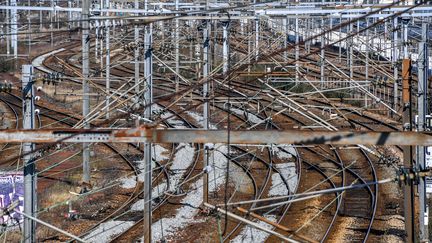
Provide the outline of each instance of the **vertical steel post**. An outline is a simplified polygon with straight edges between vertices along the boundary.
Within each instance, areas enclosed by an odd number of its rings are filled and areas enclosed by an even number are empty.
[[[11,12],[11,32],[12,36],[11,36],[15,62],[17,62],[18,54],[18,34],[17,15],[17,11],[16,9],[12,9]],[[16,7],[17,5],[17,1],[15,0],[11,0],[10,5],[11,3],[11,7]]]
[[[248,73],[252,72],[251,71],[251,58],[252,42],[252,35],[249,34],[252,29],[252,27],[248,24],[249,22],[247,18],[246,20],[248,33],[247,37],[248,45],[248,49],[247,53],[248,53],[247,57],[248,69]],[[215,32],[215,35],[217,35],[217,32]],[[213,54],[215,53],[214,51]]]
[[[365,40],[366,45],[365,43],[366,50],[364,51],[366,52],[365,59],[365,79],[367,86],[368,91],[369,89],[370,88],[368,83],[369,75],[369,59],[370,47],[368,43],[369,43],[369,19],[367,18],[365,19],[366,23],[366,27]],[[368,97],[366,93],[364,95],[364,107],[366,108],[368,105]]]
[[[259,25],[260,23],[259,18],[256,18],[255,21],[255,60],[257,61],[259,57],[259,28],[260,30]]]
[[[355,97],[355,89],[353,84],[351,80],[353,79],[353,41],[353,37],[350,37],[348,41],[347,39],[347,47],[348,55],[347,53],[348,59],[348,63],[347,64],[349,68],[349,78],[350,76],[349,84],[351,95],[351,97]],[[353,23],[350,23],[349,26],[349,32],[346,34],[352,34],[353,30]],[[349,21],[353,20],[350,17]]]
[[[60,22],[58,16],[57,12],[58,13],[56,9],[54,9],[54,15],[55,21],[57,24],[57,30],[61,29],[60,28]],[[58,6],[58,0],[55,0],[55,6]]]
[[[321,35],[321,50],[320,67],[320,75],[321,87],[324,87],[325,77],[325,73],[324,75],[325,69],[325,35]],[[321,29],[324,29],[324,18],[321,18]]]
[[[203,76],[204,80],[203,87],[203,97],[204,101],[203,106],[203,117],[204,121],[203,128],[207,130],[209,129],[209,125],[210,109],[208,100],[209,94],[209,88],[210,86],[208,80],[206,80],[210,71],[209,58],[210,32],[211,25],[206,21],[205,26],[203,33]],[[208,187],[209,179],[208,175],[209,171],[207,169],[209,164],[210,152],[208,147],[204,146],[205,151],[204,152],[204,170],[206,170],[203,177],[204,182],[203,183],[203,201],[208,203]]]
[[[412,123],[411,125],[412,118],[411,87],[411,59],[403,59],[402,66],[402,89],[403,123],[404,131],[412,131]],[[414,242],[414,212],[413,208],[414,204],[414,192],[413,187],[410,183],[404,184],[404,205],[405,227],[407,235],[406,242]],[[413,155],[412,146],[403,146],[403,163],[405,168],[412,168],[412,157]]]
[[[50,39],[51,47],[54,47],[54,37],[53,32],[54,34],[53,27],[53,17],[52,19],[53,14],[51,10],[49,13],[50,21],[49,28],[50,26]],[[54,4],[53,0],[51,0],[51,6],[54,10]]]
[[[288,43],[289,34],[288,27],[288,17],[285,18],[281,20],[284,22],[282,22],[283,26],[283,30],[281,31],[283,36],[284,36],[284,49],[285,47],[284,56],[284,62],[287,62],[288,58],[288,49],[287,51]]]
[[[299,44],[300,40],[299,25],[299,19],[297,16],[295,19],[295,79],[296,85],[299,80]]]
[[[6,53],[9,58],[10,53],[10,49],[11,45],[10,41],[11,37],[10,34],[10,30],[9,23],[11,23],[10,16],[11,11],[10,10],[6,10]],[[10,0],[7,0],[6,4],[10,5]]]
[[[136,23],[134,26],[134,42],[135,46],[134,51],[134,71],[135,89],[135,93],[136,103],[134,108],[137,109],[139,104],[140,88],[139,84],[138,86],[140,76],[139,59],[140,52],[139,45],[140,45],[139,40],[139,35],[140,35],[138,26]],[[137,11],[139,8],[139,1],[135,0],[135,4],[134,6]],[[139,126],[139,119],[136,120],[136,125]]]
[[[90,108],[89,89],[88,78],[89,80],[89,50],[90,46],[89,23],[89,8],[90,4],[89,0],[82,0],[82,12],[81,16],[82,32],[82,74],[83,78],[82,83],[83,97],[82,95],[83,102],[82,111],[84,122],[84,128],[90,128],[90,125],[88,121],[88,116]],[[84,188],[82,189],[86,189],[86,184],[90,183],[90,163],[89,165],[90,157],[90,152],[89,143],[83,143],[83,177],[82,177]]]
[[[403,47],[404,57],[405,59],[409,58],[408,47],[408,27],[409,19],[402,19],[403,27]]]
[[[397,111],[398,107],[398,103],[399,98],[398,97],[399,93],[398,88],[398,67],[397,63],[398,61],[398,46],[397,41],[398,43],[398,33],[397,29],[398,25],[398,18],[394,18],[393,21],[393,31],[392,52],[392,56],[393,76],[394,81],[393,88],[393,109]]]
[[[28,55],[32,54],[31,53],[31,47],[32,47],[31,43],[32,37],[31,39],[32,28],[31,19],[32,18],[28,17],[28,35],[27,33],[28,41]],[[27,13],[29,17],[31,12],[31,11],[29,10]],[[28,4],[30,7],[30,0],[28,0]]]
[[[151,153],[152,143],[144,143],[144,160],[145,164],[144,173],[144,219],[144,243],[151,243],[152,207],[151,209],[152,199],[151,195],[152,189],[152,157]],[[144,77],[146,81],[146,87],[144,96],[145,100],[145,106],[144,117],[149,120],[153,119],[152,118],[152,109],[151,105],[153,101],[152,88],[152,24],[148,25],[150,26],[145,26],[144,43]]]
[[[428,58],[427,37],[427,24],[423,22],[422,27],[422,40],[419,44],[418,71],[418,90],[417,94],[418,100],[418,122],[417,127],[419,132],[425,131],[425,122],[427,110],[427,100],[428,78]],[[422,177],[418,186],[419,194],[419,222],[420,242],[429,242],[428,225],[428,205],[426,195],[426,182],[424,177]],[[426,147],[422,146],[417,146],[417,168],[424,169],[426,168],[426,156],[425,151]]]
[[[104,39],[107,37],[103,35],[106,35],[105,30],[106,32],[106,24],[105,26],[106,20],[101,20],[100,23],[100,40],[99,57],[100,71],[101,69],[100,76],[100,78],[103,78],[103,72],[102,70],[104,70],[104,58],[106,58],[106,41],[104,45]],[[104,0],[101,0],[101,9],[104,9],[104,5],[102,5],[102,4]],[[105,14],[101,13],[102,16]]]
[[[110,115],[110,67],[110,32],[109,19],[105,20],[106,25],[105,28],[105,32],[106,58],[105,72],[106,84],[106,99],[105,97],[106,103],[106,119],[109,119]],[[108,7],[110,5],[107,5],[107,9]]]
[[[40,11],[39,12],[39,22],[40,20],[39,27],[40,31],[42,31],[43,25],[43,14],[42,10]],[[43,3],[42,1],[40,5],[44,4]]]
[[[36,191],[36,184],[35,167],[33,155],[31,153],[35,148],[34,143],[23,143],[23,147],[22,151],[24,155],[23,157],[24,169],[24,213],[36,217],[35,213],[37,208]],[[30,65],[22,65],[22,84],[23,106],[23,129],[35,129],[34,108],[34,91],[32,78],[33,72],[33,67]],[[24,221],[23,239],[25,243],[31,243],[36,242],[36,223],[25,216]]]
[[[175,91],[178,92],[179,90],[179,80],[180,82],[179,75],[178,75],[180,71],[179,67],[180,63],[179,43],[180,35],[179,28],[180,28],[179,24],[179,20],[177,17],[175,20],[175,40],[174,38],[175,47],[174,45],[175,51],[175,73],[176,71],[175,80]],[[178,12],[179,8],[179,0],[175,0],[175,8],[176,12]],[[178,13],[176,13],[176,16],[179,16]]]
[[[68,14],[68,30],[71,30],[71,26],[72,22],[71,23],[72,19],[72,13],[69,9]],[[71,0],[68,0],[68,8],[71,8],[72,7],[72,3]]]
[[[349,47],[348,48],[349,53],[348,57],[349,75],[350,79],[353,79],[353,44],[354,37],[350,37],[348,43]],[[350,23],[349,26],[349,33],[347,34],[352,34],[353,30],[353,23]],[[349,19],[350,21],[353,19]]]
[[[338,44],[339,48],[338,50],[339,52],[339,62],[342,62],[342,43],[340,43]],[[341,39],[342,39],[342,25],[339,29],[339,33],[338,38]],[[339,26],[342,22],[342,17],[340,17],[339,20]]]
[[[95,45],[94,49],[95,53],[95,61],[97,62],[99,61],[98,58],[99,40],[100,32],[99,24],[99,22],[97,19],[95,22]]]
[[[240,35],[243,36],[244,34],[244,19],[240,19],[239,23],[240,21]],[[242,16],[241,14],[240,16]]]
[[[223,72],[225,75],[228,71],[229,65],[229,33],[228,35],[229,22],[222,22],[223,32]]]

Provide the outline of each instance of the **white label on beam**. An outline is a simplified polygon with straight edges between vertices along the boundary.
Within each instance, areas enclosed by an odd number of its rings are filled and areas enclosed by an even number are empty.
[[[431,168],[432,166],[432,147],[430,146],[428,147],[426,147],[425,160],[426,168]]]
[[[432,177],[426,177],[426,193],[432,193]]]

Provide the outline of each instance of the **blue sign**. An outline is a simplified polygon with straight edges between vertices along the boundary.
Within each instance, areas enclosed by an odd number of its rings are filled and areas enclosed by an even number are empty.
[[[22,172],[14,172],[10,173],[0,173],[0,208],[7,208],[12,202],[19,201],[18,207],[14,209],[23,212],[24,192],[24,177]],[[14,225],[22,221],[22,216],[11,210],[10,214],[6,214],[0,217],[0,224],[7,225]]]

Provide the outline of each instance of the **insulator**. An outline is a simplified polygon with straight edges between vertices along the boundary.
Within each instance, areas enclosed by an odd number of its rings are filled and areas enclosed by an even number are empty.
[[[35,96],[34,100],[35,98],[35,101],[38,101],[42,98],[39,96]]]
[[[39,109],[35,109],[34,111],[36,115],[40,113],[40,110]]]
[[[38,86],[36,90],[38,91],[42,91],[42,86]]]

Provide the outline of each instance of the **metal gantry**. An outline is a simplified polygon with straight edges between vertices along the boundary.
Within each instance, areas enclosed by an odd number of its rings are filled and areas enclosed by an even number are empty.
[[[90,143],[101,141],[110,142],[133,142],[144,146],[143,160],[144,164],[144,242],[151,242],[152,212],[152,143],[204,143],[203,169],[203,201],[209,203],[209,175],[213,144],[226,142],[252,144],[270,143],[406,145],[404,153],[404,167],[426,170],[426,147],[431,144],[425,121],[428,110],[428,78],[430,57],[428,51],[429,26],[425,24],[432,16],[432,9],[429,5],[375,4],[354,5],[338,3],[300,3],[291,5],[287,2],[254,3],[242,2],[238,6],[208,1],[204,4],[176,1],[170,2],[135,1],[131,4],[121,1],[102,0],[96,9],[89,0],[80,1],[77,6],[72,0],[64,4],[51,1],[49,6],[43,3],[26,6],[21,1],[10,0],[9,4],[1,5],[0,10],[5,11],[6,57],[13,48],[13,58],[16,62],[21,54],[22,34],[32,34],[31,13],[39,13],[39,31],[49,26],[50,44],[55,49],[56,32],[67,31],[71,34],[76,30],[81,32],[82,77],[68,77],[82,83],[82,120],[80,126],[85,130],[65,131],[0,131],[0,141],[23,142],[24,162],[31,161],[31,152],[35,148],[33,143],[58,142],[82,142],[83,192],[91,185]],[[267,111],[260,107],[261,95],[287,110],[295,112],[308,120],[312,127],[328,129],[334,132],[309,132],[292,130],[270,131],[238,131],[212,130],[211,122],[214,117],[211,108],[219,99],[231,109],[229,95],[235,93],[246,100],[245,104],[257,109],[257,114]],[[354,103],[361,102],[361,108],[381,111],[395,118],[403,117],[404,133],[372,133],[340,132],[327,121],[313,115],[307,108],[295,101],[295,97],[311,97],[318,94],[322,97],[329,93]],[[199,100],[202,110],[203,130],[166,130],[146,126],[161,118],[154,115],[153,80],[167,79],[174,90],[167,96],[175,98],[170,100],[157,92],[163,102],[178,103]],[[428,241],[428,213],[425,176],[419,182],[419,240]],[[407,241],[415,241],[414,225],[414,185],[405,185],[405,210]],[[227,78],[234,80],[242,75],[250,79],[255,77],[262,88],[246,94],[227,86]],[[100,126],[131,126],[126,119],[118,118],[123,111],[135,120],[133,129],[90,130],[90,124],[104,117],[108,122]],[[35,242],[34,222],[27,218],[24,222],[24,241]],[[130,62],[130,77],[116,78],[115,67]],[[100,64],[100,78],[92,75],[93,69],[91,48],[95,48],[94,57]],[[411,101],[411,81],[413,75],[417,76],[417,100]],[[34,184],[34,166],[26,167],[26,183]],[[413,111],[415,101],[418,108],[417,133],[413,132]],[[35,200],[35,186],[26,188],[25,200]],[[22,71],[23,80],[31,80],[31,66],[26,66]],[[130,52],[124,51],[118,59],[118,45],[134,46]],[[98,91],[89,84],[105,80],[105,87]],[[28,27],[17,16],[28,10]],[[420,39],[414,44],[410,42],[421,24]],[[25,207],[25,214],[35,218],[35,208]],[[23,119],[25,129],[35,129],[29,119]],[[220,87],[230,92],[224,96],[216,93]],[[25,117],[34,115],[33,109],[24,110]],[[411,63],[417,62],[416,72],[412,73]],[[104,100],[93,99],[93,91]],[[279,82],[287,88],[275,89]],[[67,24],[61,28],[61,20],[67,20]],[[412,145],[419,145],[415,155]],[[162,33],[152,32],[158,28],[163,29]],[[34,107],[29,102],[23,107]],[[117,86],[118,79],[125,83]],[[255,101],[257,107],[248,101]],[[190,94],[191,100],[184,99]],[[29,37],[29,56],[31,42]],[[191,75],[190,70],[197,72]]]

